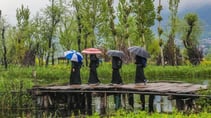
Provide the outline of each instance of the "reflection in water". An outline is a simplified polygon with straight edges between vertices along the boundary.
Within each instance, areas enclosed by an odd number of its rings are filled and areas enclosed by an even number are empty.
[[[0,114],[0,118],[16,118],[20,117],[21,118],[23,117],[28,118],[32,118],[53,117],[70,117],[72,114],[70,110],[65,106],[55,109],[41,109],[38,107],[31,109],[20,108],[18,109],[3,109],[1,108]],[[155,96],[154,104],[154,108],[156,112],[172,112],[172,111],[175,107],[175,100],[169,100],[167,96]],[[94,97],[92,106],[93,108],[93,112],[98,113],[100,113],[100,98],[98,97]],[[113,100],[108,100],[109,102],[108,104],[109,108],[108,112],[112,112],[112,109],[114,112],[114,105]],[[205,80],[198,82],[199,84],[210,85],[211,83],[211,81],[207,79],[203,79]],[[136,110],[140,110],[140,106],[139,102],[135,102],[135,106],[134,104]],[[108,99],[113,99],[113,97],[109,97]],[[136,101],[137,101],[136,95],[135,97]]]

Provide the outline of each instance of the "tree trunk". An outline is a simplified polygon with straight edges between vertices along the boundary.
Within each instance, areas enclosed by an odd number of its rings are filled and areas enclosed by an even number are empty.
[[[4,38],[5,31],[5,27],[3,27],[2,32],[2,38],[3,52],[3,60],[5,69],[7,69],[8,64],[7,63],[7,58],[6,53],[7,55],[7,49],[5,43],[5,36]]]

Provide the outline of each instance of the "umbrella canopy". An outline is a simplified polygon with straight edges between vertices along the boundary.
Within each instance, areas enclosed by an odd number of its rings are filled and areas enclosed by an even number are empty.
[[[121,58],[125,56],[125,55],[123,51],[115,50],[109,50],[109,52],[108,50],[106,54],[109,56],[115,56]]]
[[[87,54],[101,54],[102,52],[102,51],[96,48],[87,48],[83,50],[82,49],[82,53]]]
[[[82,54],[74,50],[69,50],[71,51],[66,51],[64,52],[64,56],[69,60],[77,62],[82,62],[83,58]]]
[[[150,56],[148,52],[143,48],[138,46],[133,46],[128,48],[129,52],[131,52],[131,53],[145,58],[149,58]]]

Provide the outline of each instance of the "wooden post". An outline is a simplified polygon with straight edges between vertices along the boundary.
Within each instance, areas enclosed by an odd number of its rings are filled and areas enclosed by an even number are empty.
[[[140,97],[142,108],[141,110],[145,110],[145,95],[141,94]]]
[[[48,97],[49,96],[45,95],[43,97],[43,106],[44,108],[48,108]]]
[[[88,115],[92,115],[92,93],[86,93],[86,100],[87,104],[86,111]]]
[[[126,107],[126,94],[122,94],[121,99],[122,97],[122,107],[126,109],[127,105]]]
[[[67,111],[67,115],[70,116],[71,114],[71,95],[69,93],[67,96],[67,104],[68,106],[67,109],[68,107]]]
[[[80,105],[80,109],[79,107],[80,111],[80,115],[81,114],[85,115],[86,109],[85,105],[86,107],[85,102],[85,93],[79,93],[79,95],[80,99],[79,97],[80,101],[78,101]]]
[[[22,101],[23,89],[23,80],[20,81],[20,85],[19,98],[19,107],[23,108],[22,107]]]
[[[149,95],[149,113],[150,113],[154,112],[153,103],[154,99],[154,95]]]
[[[128,96],[128,102],[131,108],[134,109],[134,97],[133,93],[129,93]]]
[[[101,95],[100,99],[101,97],[100,106],[100,114],[102,115],[106,114],[106,108],[105,101],[106,97],[105,99],[105,92],[104,95]]]
[[[182,99],[176,98],[176,106],[178,110],[179,111],[183,111],[184,109],[184,101]]]

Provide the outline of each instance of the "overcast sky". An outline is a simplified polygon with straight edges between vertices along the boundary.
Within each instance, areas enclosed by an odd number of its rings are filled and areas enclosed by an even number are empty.
[[[34,15],[43,8],[49,3],[49,0],[0,0],[0,9],[2,12],[2,16],[6,17],[6,18],[10,25],[11,23],[12,25],[16,24],[16,9],[21,7],[22,3],[26,8],[27,5],[30,10],[31,14]]]
[[[16,24],[16,10],[18,7],[19,9],[22,4],[25,6],[28,6],[29,10],[30,8],[31,15],[34,15],[48,4],[49,4],[49,0],[0,0],[0,10],[2,10],[2,15],[6,18],[9,23],[13,25]],[[180,3],[179,10],[183,10],[194,9],[200,7],[204,5],[211,4],[211,0],[180,0]],[[167,8],[168,10],[168,4],[169,0],[161,0],[162,3],[164,7],[164,9]],[[155,1],[157,4],[159,0],[155,0]],[[157,8],[157,6],[154,7]],[[113,0],[115,1],[117,0]]]

